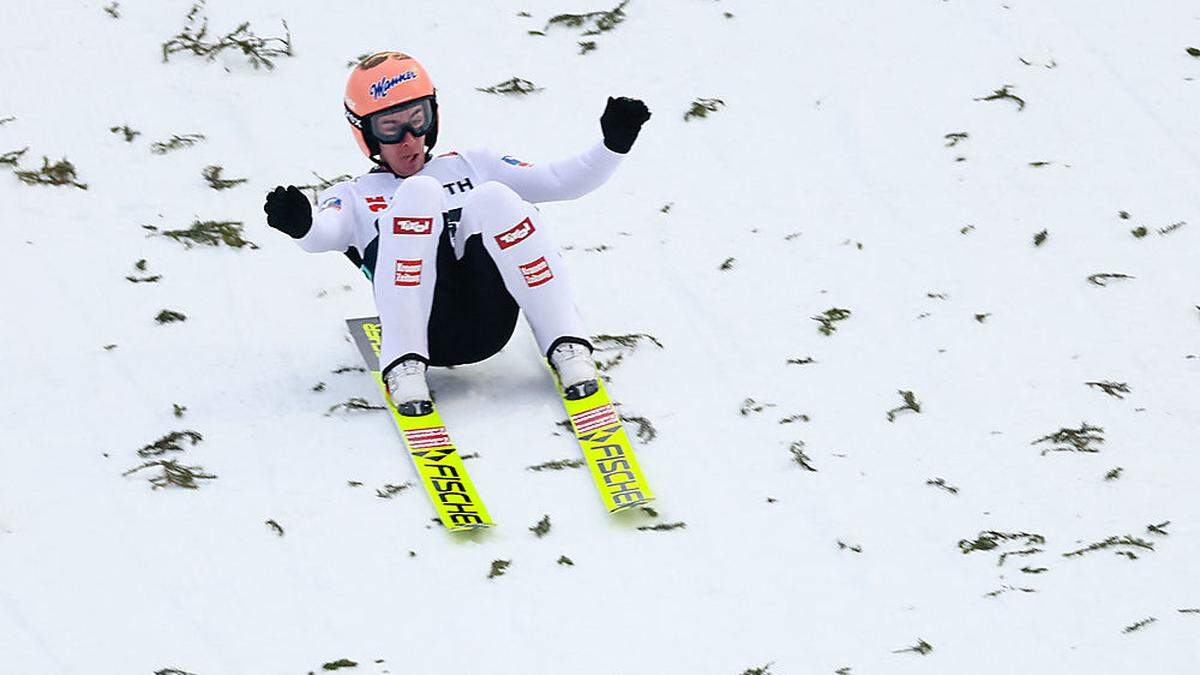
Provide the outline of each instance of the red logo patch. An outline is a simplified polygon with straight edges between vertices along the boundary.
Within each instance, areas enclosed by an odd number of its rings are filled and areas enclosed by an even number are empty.
[[[432,218],[410,217],[395,217],[393,221],[393,233],[400,235],[425,235],[432,233]]]
[[[438,427],[431,427],[407,430],[404,434],[410,449],[421,449],[445,447],[450,447],[454,444],[452,444],[444,426]]]
[[[526,264],[519,266],[525,281],[529,287],[537,287],[553,279],[553,274],[545,258],[540,256],[539,258]]]
[[[501,250],[506,249],[519,243],[535,231],[535,227],[528,217],[508,230],[493,237]]]
[[[420,281],[422,265],[422,260],[409,260],[397,259],[395,266],[395,275],[394,284],[397,286],[416,286],[420,285]]]
[[[374,196],[370,197],[365,197],[364,199],[368,206],[371,212],[376,212],[387,209],[388,206],[386,198],[382,196]]]
[[[620,423],[615,410],[611,404],[604,405],[574,414],[570,417],[578,433],[581,434],[599,429],[605,426]]]

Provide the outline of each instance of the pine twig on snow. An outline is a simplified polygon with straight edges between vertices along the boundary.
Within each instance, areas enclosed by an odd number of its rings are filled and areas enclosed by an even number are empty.
[[[184,449],[179,441],[189,441],[193,447],[203,440],[203,435],[193,430],[171,431],[152,443],[144,446],[137,451],[137,455],[144,458],[163,455],[168,452],[182,452]]]
[[[710,112],[715,112],[726,105],[722,99],[716,98],[695,98],[691,104],[689,109],[684,113],[683,118],[685,122],[689,121],[693,118],[706,118]]]
[[[162,469],[162,474],[149,479],[153,489],[165,488],[171,486],[175,486],[186,489],[198,489],[201,485],[196,481],[216,479],[216,475],[204,473],[203,467],[197,466],[187,466],[178,464],[177,460],[159,460],[146,462],[123,473],[124,477],[147,468],[158,467]]]
[[[172,137],[164,141],[159,141],[151,144],[150,151],[154,154],[159,155],[163,155],[173,150],[190,147],[206,139],[205,134],[196,133],[192,134],[173,134]]]
[[[240,184],[247,182],[248,178],[228,179],[222,177],[223,167],[218,165],[211,165],[205,167],[202,171],[202,176],[213,190],[221,190],[228,189]]]
[[[978,101],[983,101],[1002,100],[1006,99],[1015,101],[1018,106],[1017,110],[1022,111],[1026,104],[1025,100],[1011,93],[1010,89],[1014,86],[1006,84],[1001,88],[996,90],[990,95],[982,97],[978,97],[973,100]]]
[[[31,185],[72,186],[84,190],[88,190],[88,185],[77,181],[76,167],[65,157],[51,165],[47,157],[43,156],[43,166],[37,170],[15,170],[16,177],[24,183]]]
[[[186,315],[176,311],[167,309],[164,309],[155,317],[155,321],[159,324],[163,324],[177,322],[182,322],[187,320]]]
[[[134,140],[136,136],[141,135],[141,132],[132,129],[127,125],[114,126],[109,129],[111,133],[122,133],[125,141],[130,143]]]
[[[536,92],[543,91],[544,87],[538,87],[528,80],[514,76],[509,80],[485,88],[477,87],[476,90],[484,93],[497,94],[506,94],[525,95]]]
[[[209,37],[207,16],[197,16],[205,4],[205,0],[198,0],[186,16],[185,25],[178,34],[162,44],[163,63],[167,63],[174,53],[188,52],[212,62],[220,52],[227,50],[240,51],[256,70],[261,68],[274,69],[273,59],[282,56],[294,56],[290,30],[286,21],[281,21],[285,32],[284,37],[261,37],[250,30],[249,22],[244,22],[233,30],[211,41],[206,41]]]
[[[193,244],[213,246],[218,246],[222,243],[232,248],[240,248],[248,246],[252,249],[259,249],[256,243],[243,238],[243,223],[239,221],[206,221],[194,220],[191,227],[185,230],[175,230],[159,231],[156,226],[147,225],[141,227],[161,236],[167,237],[184,244],[186,248],[191,248]]]
[[[597,35],[611,30],[625,20],[624,8],[630,0],[622,0],[617,6],[610,10],[604,11],[596,11],[580,14],[571,14],[565,13],[556,15],[550,18],[541,32],[543,34],[551,28],[557,26],[572,28],[577,28],[591,25],[581,34],[585,36]]]
[[[897,413],[907,410],[911,410],[917,413],[921,413],[921,408],[920,403],[916,401],[913,391],[898,390],[903,400],[904,405],[892,409],[887,412],[887,418],[889,422],[894,422]]]

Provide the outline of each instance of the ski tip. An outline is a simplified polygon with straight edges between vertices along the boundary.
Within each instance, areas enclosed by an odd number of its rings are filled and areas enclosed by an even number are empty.
[[[650,496],[638,501],[621,504],[609,509],[609,514],[615,514],[630,511],[639,507],[647,506],[648,505],[655,501],[655,497]]]
[[[496,523],[490,522],[489,523],[466,525],[458,525],[446,526],[446,529],[451,532],[467,532],[486,531],[494,527]]]

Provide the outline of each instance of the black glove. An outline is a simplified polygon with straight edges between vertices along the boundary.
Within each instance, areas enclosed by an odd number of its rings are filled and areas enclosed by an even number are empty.
[[[293,238],[298,239],[307,234],[312,225],[312,215],[311,206],[307,197],[295,186],[282,187],[278,186],[272,191],[267,194],[264,206],[269,226],[287,234]]]
[[[642,126],[652,115],[642,100],[620,97],[609,97],[600,121],[606,147],[615,152],[623,154],[628,153]]]

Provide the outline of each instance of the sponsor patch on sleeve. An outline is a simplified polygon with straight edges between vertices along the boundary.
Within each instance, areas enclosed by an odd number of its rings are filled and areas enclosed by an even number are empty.
[[[322,212],[329,209],[340,211],[342,208],[342,200],[337,197],[329,197],[321,202],[318,212]]]
[[[529,217],[527,217],[508,230],[494,236],[494,239],[501,250],[506,249],[519,243],[525,239],[536,230]]]
[[[411,260],[397,259],[395,265],[395,275],[394,284],[397,286],[416,286],[420,285],[421,272],[422,268],[422,259]]]
[[[534,166],[532,163],[525,162],[510,155],[506,155],[501,158],[501,161],[513,166],[523,168],[528,168]]]
[[[393,233],[399,235],[427,235],[432,233],[432,218],[422,217],[394,217],[393,222]]]
[[[544,284],[553,279],[553,273],[545,257],[539,257],[538,259],[519,266],[521,272],[527,285],[532,288]]]

